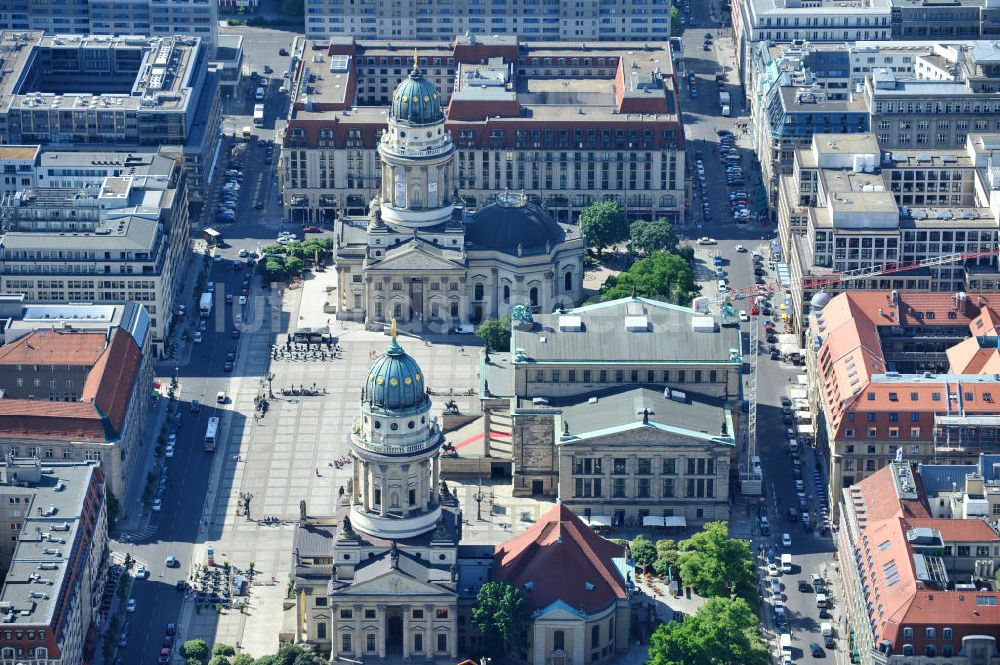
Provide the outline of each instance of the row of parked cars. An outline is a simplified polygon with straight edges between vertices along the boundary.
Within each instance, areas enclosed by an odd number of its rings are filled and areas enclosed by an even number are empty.
[[[222,222],[235,222],[237,217],[235,213],[243,180],[242,162],[237,160],[230,164],[231,168],[226,171],[226,182],[222,187],[217,215],[217,221]]]

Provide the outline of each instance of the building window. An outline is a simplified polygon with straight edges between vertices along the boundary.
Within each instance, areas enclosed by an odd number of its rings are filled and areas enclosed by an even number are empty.
[[[353,619],[353,610],[349,609],[340,609],[340,619]]]
[[[650,478],[642,478],[638,480],[638,498],[650,498]]]
[[[327,637],[327,624],[324,622],[317,622],[317,639],[321,640],[325,640]]]
[[[669,475],[676,475],[676,458],[664,458],[662,466],[662,474]]]
[[[600,645],[600,625],[596,625],[592,627],[591,634],[591,649],[598,648]]]
[[[637,460],[638,464],[637,473],[640,474],[651,474],[651,459],[647,458],[640,458]]]
[[[447,619],[449,615],[447,608],[436,608],[435,613],[435,619]]]
[[[415,633],[413,641],[413,650],[418,653],[423,651],[423,637],[421,633]]]
[[[672,498],[674,495],[674,478],[663,478],[662,481],[662,498]]]
[[[364,618],[367,619],[375,619],[376,617],[376,610],[374,609],[365,609],[364,612]]]
[[[328,598],[325,596],[317,596],[315,599],[315,607],[326,607]]]
[[[368,632],[366,635],[366,651],[369,653],[373,653],[376,649],[376,635],[372,632]]]
[[[352,642],[352,635],[349,633],[342,633],[342,637],[341,652],[353,653]]]
[[[437,634],[437,652],[446,652],[448,649],[448,639],[447,634],[443,633]]]
[[[412,612],[412,618],[416,620],[421,619],[423,619],[424,615],[424,611],[421,609],[413,609]]]
[[[904,627],[903,632],[903,639],[908,640],[913,639],[914,632],[912,627]]]
[[[613,462],[613,474],[622,474],[627,473],[626,468],[626,458],[615,458]]]
[[[626,488],[625,479],[621,478],[617,478],[613,480],[613,498],[626,498]]]
[[[553,634],[553,649],[557,651],[565,650],[565,637],[564,632],[560,630],[556,630]]]

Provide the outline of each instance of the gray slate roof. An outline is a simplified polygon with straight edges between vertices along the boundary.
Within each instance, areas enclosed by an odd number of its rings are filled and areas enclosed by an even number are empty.
[[[654,365],[705,362],[730,363],[730,350],[738,352],[741,346],[738,329],[717,326],[714,332],[692,332],[692,320],[703,315],[689,308],[642,298],[625,298],[568,310],[563,314],[581,316],[584,330],[571,332],[559,330],[559,313],[535,315],[535,327],[528,331],[514,330],[512,349],[523,349],[529,363],[564,362],[582,362],[601,363],[616,362]],[[624,323],[627,309],[634,311],[644,310],[650,326],[645,332],[626,332]]]
[[[647,386],[628,385],[572,397],[548,398],[549,407],[561,409],[564,423],[568,425],[570,436],[574,437],[600,431],[612,430],[643,424],[643,411],[648,409],[648,421],[650,425],[673,430],[683,434],[684,430],[707,437],[718,437],[721,443],[732,444],[732,425],[727,418],[727,410],[725,400],[684,393],[684,401],[664,397],[664,388]],[[727,434],[722,434],[722,421],[727,423]],[[589,403],[591,397],[597,397],[597,403]]]

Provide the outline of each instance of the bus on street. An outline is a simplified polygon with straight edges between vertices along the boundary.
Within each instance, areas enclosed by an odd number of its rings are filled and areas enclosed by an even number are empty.
[[[204,449],[207,451],[214,451],[216,447],[216,443],[217,439],[220,420],[217,416],[209,418],[204,443]]]

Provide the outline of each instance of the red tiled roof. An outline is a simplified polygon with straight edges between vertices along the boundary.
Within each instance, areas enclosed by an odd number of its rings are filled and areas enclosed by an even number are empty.
[[[0,437],[7,436],[36,439],[71,439],[93,441],[105,441],[116,437],[123,429],[129,403],[141,364],[141,351],[131,336],[123,330],[115,329],[109,344],[89,364],[93,364],[83,389],[81,401],[75,402],[17,399],[0,399]],[[99,337],[103,342],[105,334],[92,333],[86,338]]]
[[[1000,538],[988,524],[978,519],[917,518],[912,518],[904,521],[911,528],[917,528],[924,527],[938,530],[946,543],[965,542],[1000,542]]]
[[[532,610],[540,609],[561,600],[574,608],[586,612],[597,611],[617,599],[626,597],[625,585],[611,559],[624,556],[624,549],[594,533],[569,508],[560,503],[542,516],[538,522],[522,534],[496,547],[496,579],[506,581],[520,588],[525,593]],[[586,583],[593,585],[593,590],[587,591]],[[532,582],[530,591],[523,585]]]
[[[1000,305],[996,294],[968,294],[963,300],[949,293],[896,293],[897,303],[892,292],[854,291],[835,295],[812,323],[812,329],[824,338],[818,357],[822,380],[822,395],[832,438],[847,438],[850,429],[857,438],[869,437],[869,429],[875,428],[875,437],[880,439],[925,440],[932,435],[932,418],[889,420],[889,412],[930,414],[949,409],[941,397],[944,392],[939,384],[904,380],[871,383],[873,375],[887,373],[878,328],[884,326],[924,327],[968,325],[973,336],[947,351],[952,373],[1000,374],[1000,351],[981,348],[974,336],[995,335],[999,318],[992,306]],[[952,385],[953,392],[972,393],[972,400],[963,400],[962,407],[966,413],[999,413],[1000,406],[992,401],[992,394],[1000,390],[999,382]],[[847,413],[859,413],[865,416],[848,423]],[[867,413],[875,413],[875,421],[867,422]]]
[[[964,636],[986,634],[1000,638],[1000,606],[979,604],[977,596],[999,596],[996,592],[961,591],[933,588],[918,578],[907,533],[912,528],[925,527],[939,530],[945,543],[964,542],[996,542],[1000,539],[987,524],[977,519],[932,519],[923,500],[901,499],[897,493],[893,464],[879,470],[847,491],[846,496],[862,500],[864,511],[852,501],[847,502],[845,509],[866,518],[857,544],[861,549],[857,570],[863,584],[870,588],[869,600],[875,623],[875,645],[887,640],[892,644],[894,654],[902,653],[904,644],[913,645],[915,654],[923,654],[925,644],[934,644],[940,654],[940,643],[926,638],[926,627],[934,627],[939,640],[944,626],[952,627],[956,652]],[[918,496],[925,497],[919,475],[914,473]],[[904,639],[903,627],[913,629],[913,637]]]
[[[123,330],[117,329],[113,335],[111,341],[89,374],[82,393],[82,402],[93,401],[100,413],[108,419],[115,432],[122,430],[134,384],[138,379],[138,373],[141,362],[141,351],[132,337]]]
[[[105,348],[106,335],[102,332],[55,329],[38,329],[0,348],[0,364],[7,365],[93,365],[97,358]]]

